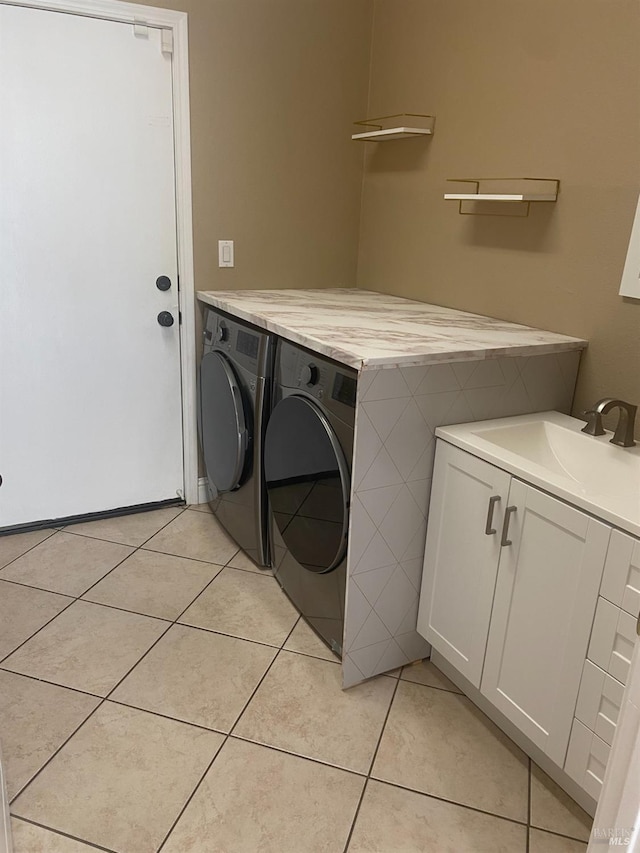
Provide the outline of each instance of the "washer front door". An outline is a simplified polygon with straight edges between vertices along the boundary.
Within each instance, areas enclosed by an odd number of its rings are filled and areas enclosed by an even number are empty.
[[[326,416],[314,402],[304,396],[292,395],[279,402],[271,414],[266,431],[264,463],[266,482],[274,519],[289,551],[300,565],[314,573],[329,572],[339,565],[346,551],[350,484],[349,469],[337,437]]]
[[[232,491],[239,486],[248,463],[247,455],[250,444],[249,426],[251,422],[250,413],[246,412],[241,390],[231,364],[224,354],[214,351],[204,355],[200,369],[200,419],[201,441],[209,483],[219,493]]]

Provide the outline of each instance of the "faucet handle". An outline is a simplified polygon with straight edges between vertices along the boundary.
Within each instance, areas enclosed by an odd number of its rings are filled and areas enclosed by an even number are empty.
[[[604,435],[605,433],[602,422],[602,413],[596,409],[584,411],[583,415],[587,416],[587,422],[581,431],[587,434],[595,436]]]

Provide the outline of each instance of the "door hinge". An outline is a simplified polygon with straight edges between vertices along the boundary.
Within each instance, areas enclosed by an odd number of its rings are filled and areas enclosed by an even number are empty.
[[[147,23],[144,19],[140,18],[134,18],[133,31],[135,36],[139,38],[149,38],[149,29]]]
[[[161,49],[162,53],[169,54],[173,54],[173,29],[163,28],[161,31]]]

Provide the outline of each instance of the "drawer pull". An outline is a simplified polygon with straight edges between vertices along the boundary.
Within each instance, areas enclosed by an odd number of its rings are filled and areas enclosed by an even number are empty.
[[[517,510],[517,508],[514,504],[513,506],[506,507],[501,540],[501,546],[508,546],[512,545],[512,540],[508,539],[509,525],[511,517]]]
[[[490,496],[485,529],[485,535],[492,535],[497,533],[497,530],[493,526],[493,518],[495,505],[501,501],[501,497],[499,495]]]

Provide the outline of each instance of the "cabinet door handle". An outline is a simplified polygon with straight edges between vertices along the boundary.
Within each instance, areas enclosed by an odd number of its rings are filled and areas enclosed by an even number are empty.
[[[493,526],[493,517],[494,513],[495,505],[501,501],[501,497],[499,495],[495,495],[490,497],[489,502],[485,530],[485,535],[494,535],[497,531]]]
[[[512,545],[512,540],[508,539],[508,534],[510,519],[512,515],[516,512],[517,508],[514,504],[513,506],[506,507],[501,540],[501,546],[507,546]]]

